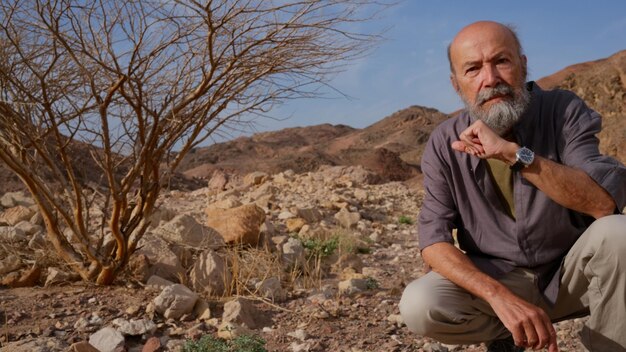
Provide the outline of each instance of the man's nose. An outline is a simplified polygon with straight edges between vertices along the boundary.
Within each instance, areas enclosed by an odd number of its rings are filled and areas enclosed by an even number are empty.
[[[496,66],[494,65],[485,65],[482,70],[483,76],[483,86],[490,87],[494,87],[499,83],[501,78]]]

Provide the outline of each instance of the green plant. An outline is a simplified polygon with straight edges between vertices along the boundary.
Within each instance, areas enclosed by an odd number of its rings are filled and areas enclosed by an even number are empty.
[[[398,223],[403,224],[407,224],[411,225],[414,222],[412,218],[404,215],[401,215],[398,219]]]
[[[210,335],[206,335],[197,341],[188,340],[183,347],[183,352],[268,352],[263,346],[265,345],[265,341],[261,338],[257,336],[242,335],[237,337],[230,341],[228,341],[214,337]]]
[[[367,278],[366,276],[366,285],[367,289],[371,289],[370,290],[379,288],[379,284],[377,280],[372,277],[368,276]]]
[[[338,236],[334,236],[328,239],[315,238],[303,239],[302,241],[303,247],[307,249],[310,257],[326,257],[331,255],[338,249],[340,244]]]

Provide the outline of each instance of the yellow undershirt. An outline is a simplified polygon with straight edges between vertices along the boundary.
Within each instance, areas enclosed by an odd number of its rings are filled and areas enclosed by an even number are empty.
[[[487,168],[496,186],[500,198],[505,211],[511,218],[515,219],[515,211],[513,189],[513,173],[508,164],[502,161],[495,159],[487,159]]]

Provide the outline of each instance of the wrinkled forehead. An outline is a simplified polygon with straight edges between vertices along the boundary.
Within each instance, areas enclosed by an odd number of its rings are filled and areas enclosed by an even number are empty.
[[[505,53],[515,55],[518,50],[519,45],[510,29],[503,25],[491,22],[479,22],[466,27],[459,32],[450,45],[450,60],[453,65],[460,64],[459,60],[464,61],[468,59],[473,60],[479,59],[484,55],[500,53]]]

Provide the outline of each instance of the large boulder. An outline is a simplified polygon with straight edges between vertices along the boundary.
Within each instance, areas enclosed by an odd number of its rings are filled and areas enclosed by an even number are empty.
[[[240,324],[250,329],[255,329],[263,327],[264,324],[267,319],[262,313],[262,311],[258,310],[250,300],[239,297],[226,303],[225,302],[222,320],[224,323],[229,322]]]
[[[170,245],[163,239],[150,233],[146,233],[142,238],[139,243],[137,254],[142,254],[146,256],[151,264],[150,268],[148,270],[148,275],[155,275],[173,281],[179,281],[185,274],[185,270],[176,254],[170,249]]]
[[[195,263],[191,271],[190,276],[192,287],[198,292],[205,292],[210,295],[223,295],[230,284],[232,279],[231,273],[223,257],[211,250],[207,250],[201,254]]]
[[[216,231],[211,228],[198,223],[194,218],[186,214],[182,214],[173,218],[173,219],[157,228],[153,232],[161,237],[171,243],[198,248],[210,248],[215,249],[224,246],[224,241]]]
[[[155,311],[161,314],[167,319],[179,319],[184,315],[192,312],[196,302],[198,299],[198,295],[190,290],[186,286],[179,284],[168,286],[166,286],[158,296],[153,300]]]
[[[205,210],[207,217],[207,225],[217,230],[227,244],[246,244],[255,246],[259,243],[260,227],[265,221],[265,212],[255,204],[247,204],[242,206],[230,209],[219,209],[210,207]]]

